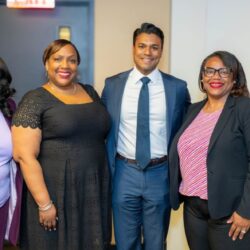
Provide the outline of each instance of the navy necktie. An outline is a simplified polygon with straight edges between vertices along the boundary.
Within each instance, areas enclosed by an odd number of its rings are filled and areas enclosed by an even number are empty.
[[[151,80],[147,77],[144,77],[140,79],[143,84],[140,91],[138,103],[137,120],[136,144],[136,159],[141,168],[143,169],[147,166],[150,161],[151,157],[150,150],[150,141],[149,120],[149,95],[148,84]]]

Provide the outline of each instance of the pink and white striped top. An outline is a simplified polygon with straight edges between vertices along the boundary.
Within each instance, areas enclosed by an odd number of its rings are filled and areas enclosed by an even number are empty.
[[[207,164],[206,166],[208,148],[211,136],[222,110],[221,109],[212,113],[206,113],[201,110],[200,112],[190,125],[187,128],[180,137],[177,146],[179,155],[182,180],[179,191],[182,194],[186,196],[197,196],[203,199],[207,200]]]

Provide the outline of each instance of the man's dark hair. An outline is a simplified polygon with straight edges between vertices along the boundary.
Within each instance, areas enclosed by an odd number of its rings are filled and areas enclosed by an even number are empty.
[[[163,49],[164,39],[164,34],[162,30],[158,27],[151,23],[143,23],[140,28],[138,28],[134,31],[133,36],[133,45],[135,45],[136,37],[143,33],[150,34],[154,34],[160,38],[161,40],[161,44]]]

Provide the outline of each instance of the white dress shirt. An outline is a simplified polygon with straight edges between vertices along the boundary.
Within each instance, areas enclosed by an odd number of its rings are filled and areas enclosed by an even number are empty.
[[[137,114],[138,106],[138,101],[140,90],[142,86],[140,79],[145,76],[139,72],[135,66],[134,68],[130,73],[127,81],[125,87],[122,99],[119,130],[118,135],[118,139],[117,152],[123,156],[130,159],[135,159],[136,143]],[[166,124],[167,120],[166,115],[166,98],[165,93],[164,86],[161,74],[158,69],[156,69],[148,75],[146,76],[150,78],[150,82],[148,84],[149,92],[149,96],[150,104],[149,102],[150,134],[150,139],[151,159],[159,158],[167,154],[167,128]]]

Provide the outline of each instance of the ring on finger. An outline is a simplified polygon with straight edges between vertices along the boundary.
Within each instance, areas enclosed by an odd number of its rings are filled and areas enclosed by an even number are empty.
[[[247,232],[245,231],[247,230],[243,229],[242,228],[241,233],[245,234]]]

